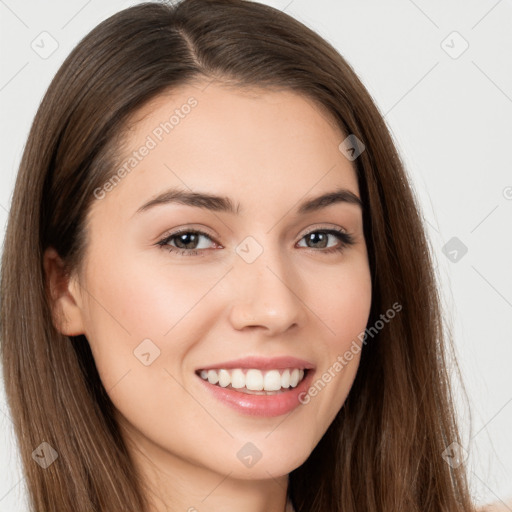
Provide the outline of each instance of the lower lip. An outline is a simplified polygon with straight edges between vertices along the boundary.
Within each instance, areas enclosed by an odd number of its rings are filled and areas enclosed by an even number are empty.
[[[296,388],[290,388],[280,393],[273,395],[253,395],[214,385],[198,376],[201,381],[212,394],[222,402],[241,413],[247,415],[267,417],[274,417],[289,413],[300,405],[299,397],[307,392],[315,370],[310,369],[303,380],[299,384]]]

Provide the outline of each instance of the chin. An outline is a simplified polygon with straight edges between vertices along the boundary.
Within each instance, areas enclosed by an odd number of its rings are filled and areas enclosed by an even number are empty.
[[[243,452],[240,457],[242,460],[235,467],[227,468],[228,472],[232,470],[232,477],[244,480],[276,478],[287,475],[300,466],[306,461],[311,452],[307,447],[299,450],[294,442],[289,442],[280,449],[275,450],[270,448],[261,451],[261,458],[257,459],[257,452],[254,453],[254,458],[252,461],[249,456],[244,457]],[[246,449],[247,453],[250,453],[250,449]]]

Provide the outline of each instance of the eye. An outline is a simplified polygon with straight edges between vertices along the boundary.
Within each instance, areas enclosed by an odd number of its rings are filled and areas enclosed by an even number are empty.
[[[206,233],[198,230],[186,229],[173,233],[160,241],[156,244],[170,252],[176,252],[183,256],[196,255],[209,247],[204,247],[205,243],[201,244],[201,239],[204,238],[212,240],[210,236]],[[174,240],[177,246],[170,245]]]
[[[317,249],[324,249],[330,237],[336,238],[339,242],[339,244],[326,250],[322,250],[323,253],[341,252],[347,247],[356,243],[351,235],[343,230],[339,229],[317,229],[307,233],[302,239],[306,239],[306,243],[310,242],[318,245],[308,246],[308,248]]]
[[[156,244],[172,253],[177,253],[183,256],[188,256],[203,255],[208,248],[208,242],[204,242],[205,239],[217,245],[208,234],[202,231],[191,229],[183,229],[167,236]],[[307,244],[312,244],[305,247],[324,253],[341,252],[347,247],[355,243],[353,237],[348,233],[340,229],[317,229],[307,233],[301,240],[305,239]],[[338,244],[334,246],[328,247],[328,243],[330,239],[334,238],[338,240]]]

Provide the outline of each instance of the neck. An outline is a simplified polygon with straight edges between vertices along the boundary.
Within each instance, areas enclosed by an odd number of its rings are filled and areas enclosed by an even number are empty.
[[[219,510],[226,512],[288,512],[287,501],[288,475],[273,477],[269,475],[268,479],[243,479],[234,477],[234,470],[223,474],[168,453],[148,446],[141,447],[140,443],[133,452],[132,457],[143,482],[150,506],[148,512],[169,512],[178,510],[185,512],[215,512]]]

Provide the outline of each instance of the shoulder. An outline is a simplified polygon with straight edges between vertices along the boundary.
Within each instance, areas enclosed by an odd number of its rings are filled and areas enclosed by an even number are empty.
[[[508,499],[510,500],[496,502],[482,506],[477,509],[477,512],[512,512],[512,499]]]

